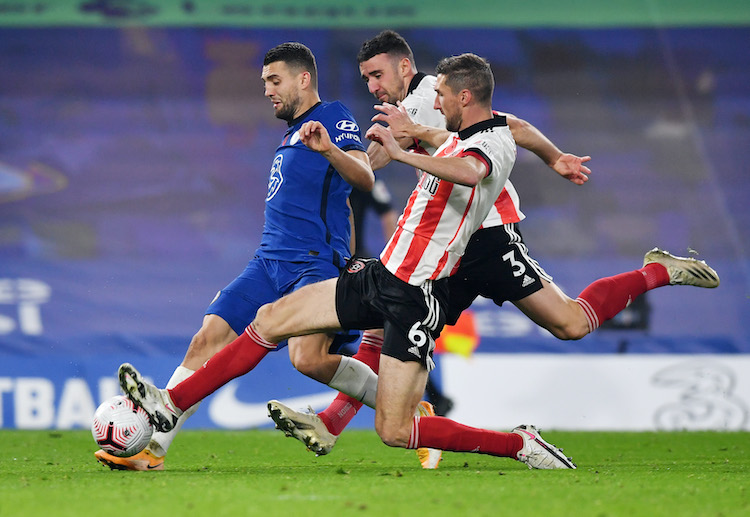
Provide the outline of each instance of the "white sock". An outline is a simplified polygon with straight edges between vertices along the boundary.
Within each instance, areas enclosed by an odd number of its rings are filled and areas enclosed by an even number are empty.
[[[375,408],[375,403],[377,388],[378,377],[372,369],[364,363],[351,357],[342,356],[339,366],[331,381],[328,385],[332,388],[348,395],[362,402],[371,408]]]
[[[197,409],[200,404],[200,401],[183,412],[173,429],[166,433],[155,431],[149,444],[148,449],[157,456],[165,456],[172,442],[181,428],[183,424]],[[166,388],[170,389],[189,377],[195,372],[183,366],[178,366],[168,382]]]

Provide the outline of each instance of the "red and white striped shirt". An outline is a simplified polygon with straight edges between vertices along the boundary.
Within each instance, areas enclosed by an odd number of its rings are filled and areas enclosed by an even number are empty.
[[[509,223],[517,223],[524,219],[525,215],[520,211],[520,199],[517,192],[509,179],[504,188],[483,222],[480,228],[486,228],[503,225]],[[501,114],[493,110],[493,112],[496,116]]]
[[[445,119],[440,111],[434,109],[436,77],[419,73],[412,80],[408,93],[402,103],[413,121],[422,125],[441,128],[445,128]],[[512,183],[508,180],[506,185],[498,197],[497,201],[490,210],[486,219],[482,223],[481,228],[500,226],[504,224],[520,222],[525,216],[520,209],[520,199]],[[425,151],[430,154],[435,154],[435,149],[423,142],[420,147],[416,148],[415,152]]]
[[[380,258],[385,267],[398,278],[412,285],[419,285],[426,281],[447,277],[454,272],[470,238],[493,209],[502,215],[503,203],[496,207],[500,195],[509,185],[508,179],[516,157],[516,146],[504,117],[496,116],[492,119],[472,125],[458,133],[452,133],[448,139],[437,151],[435,156],[472,156],[484,162],[487,169],[486,177],[473,187],[455,184],[438,178],[428,173],[424,173],[411,195],[404,211],[399,219],[397,229],[381,253]]]
[[[500,226],[507,223],[515,223],[520,221],[526,217],[520,210],[520,200],[516,190],[510,181],[507,181],[505,186],[482,223],[481,228],[487,228],[496,226]]]

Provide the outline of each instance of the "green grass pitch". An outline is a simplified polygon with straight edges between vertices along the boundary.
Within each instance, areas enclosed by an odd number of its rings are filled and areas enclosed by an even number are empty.
[[[576,471],[531,471],[518,461],[475,454],[445,453],[439,469],[431,471],[420,469],[415,452],[383,446],[373,431],[344,432],[332,454],[317,458],[294,439],[287,439],[277,431],[185,431],[175,440],[164,472],[115,472],[95,462],[93,453],[96,449],[89,431],[0,431],[0,436],[0,516],[158,515],[162,516],[287,515],[457,516],[461,515],[586,516],[749,516],[750,508],[750,433],[710,432],[645,433],[603,433],[545,432],[545,439],[563,447],[579,465]]]

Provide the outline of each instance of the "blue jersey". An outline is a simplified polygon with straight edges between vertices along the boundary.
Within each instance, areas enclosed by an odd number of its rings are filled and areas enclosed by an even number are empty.
[[[344,151],[355,150],[365,151],[358,127],[352,115],[340,102],[320,102],[292,122],[275,154],[270,173],[265,210],[265,222],[261,243],[256,253],[258,257],[289,261],[304,261],[311,257],[317,257],[341,267],[350,253],[350,226],[347,200],[352,188],[323,156],[304,145],[299,138],[299,128],[305,121],[320,121],[327,130],[333,143]]]

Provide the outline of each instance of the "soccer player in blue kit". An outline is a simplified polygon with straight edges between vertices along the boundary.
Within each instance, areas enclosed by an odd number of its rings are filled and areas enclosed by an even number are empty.
[[[167,387],[172,387],[187,378],[217,352],[240,335],[254,318],[258,308],[306,285],[338,276],[350,255],[351,221],[347,200],[353,187],[366,191],[372,190],[374,178],[357,123],[344,105],[339,102],[321,102],[317,87],[317,71],[314,54],[301,43],[284,43],[269,50],[265,56],[261,78],[265,85],[265,95],[272,102],[275,116],[289,125],[271,165],[265,209],[265,222],[260,246],[242,273],[218,293],[206,311],[202,326],[191,341],[185,357],[168,382]],[[326,333],[288,339],[291,363],[301,372],[321,382],[330,384],[342,357],[328,353],[334,337]],[[119,458],[100,450],[95,453],[97,460],[113,469],[132,470],[163,470],[166,452],[185,419],[197,410],[197,404],[185,413],[176,427],[168,433],[155,432],[146,450],[132,457]],[[253,360],[257,364],[269,350],[259,350]],[[368,367],[362,363],[352,362],[351,368]]]

